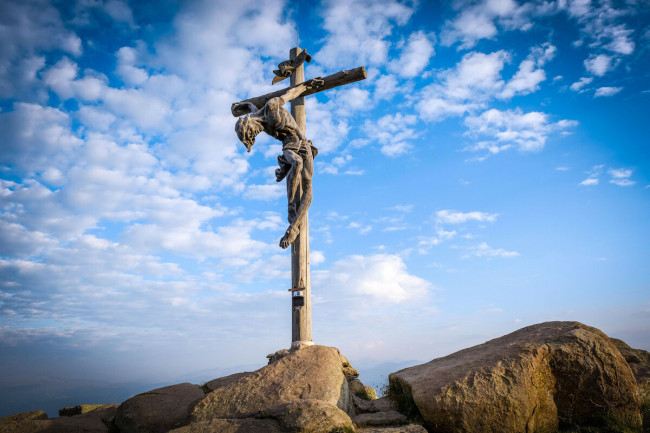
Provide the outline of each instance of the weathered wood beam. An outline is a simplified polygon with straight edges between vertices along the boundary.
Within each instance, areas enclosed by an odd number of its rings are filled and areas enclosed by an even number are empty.
[[[321,78],[324,83],[320,88],[307,90],[300,95],[300,97],[306,96],[347,84],[362,80],[368,77],[364,66],[343,71]],[[260,109],[265,105],[268,100],[275,97],[281,96],[295,86],[291,86],[277,91],[260,96],[244,100],[238,103],[232,104],[231,111],[234,117],[238,117],[250,113],[250,108],[245,105],[239,105],[250,102]]]

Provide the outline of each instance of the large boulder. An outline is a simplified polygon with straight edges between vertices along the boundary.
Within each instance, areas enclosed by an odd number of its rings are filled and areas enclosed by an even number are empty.
[[[650,352],[639,349],[634,349],[624,342],[620,340],[612,338],[612,340],[630,366],[637,382],[637,388],[641,406],[641,410],[643,421],[643,433],[650,433]]]
[[[347,411],[351,405],[347,381],[344,372],[346,361],[336,348],[315,345],[301,348],[256,371],[241,377],[223,386],[218,387],[197,404],[192,413],[192,422],[210,421],[215,418],[243,418],[250,414],[284,403],[297,402],[304,400],[318,400]]]
[[[157,389],[137,395],[123,402],[117,409],[114,422],[120,433],[165,433],[172,429],[185,425],[188,421],[190,412],[194,405],[205,396],[204,391],[199,386],[188,383],[183,383]]]
[[[612,431],[638,431],[641,424],[635,379],[627,363],[608,337],[597,329],[575,322],[549,322],[527,327],[510,334],[429,362],[393,373],[389,377],[389,394],[402,411],[412,416],[421,416],[428,427],[437,432],[523,432],[555,432],[560,428],[579,426],[605,427]]]
[[[0,419],[0,433],[110,433],[112,428],[112,421],[118,405],[102,405],[86,413],[73,416],[48,419],[44,411],[38,411],[24,412],[19,414],[6,417]]]
[[[307,399],[275,405],[253,413],[241,414],[239,418],[217,418],[197,422],[175,430],[169,433],[210,433],[214,432],[225,433],[301,433],[306,432],[313,433],[354,432],[354,427],[348,415],[340,409],[328,402]]]

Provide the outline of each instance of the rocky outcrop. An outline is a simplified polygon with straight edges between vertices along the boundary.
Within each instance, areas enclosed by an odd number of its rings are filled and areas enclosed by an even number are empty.
[[[183,383],[157,389],[137,395],[123,402],[117,409],[114,422],[120,433],[165,433],[172,429],[182,426],[186,424],[191,410],[197,402],[203,398],[205,394],[200,386],[187,383]]]
[[[643,420],[643,433],[650,433],[650,353],[644,350],[631,348],[627,343],[617,339],[611,339],[630,366],[637,382],[637,392],[639,397],[641,408],[641,413]]]
[[[420,425],[414,424],[410,424],[397,427],[386,426],[382,427],[372,427],[357,429],[356,432],[359,433],[427,433],[426,429]]]
[[[253,372],[239,373],[209,381],[202,386],[186,383],[153,390],[131,398],[120,405],[105,405],[93,410],[87,405],[61,409],[61,418],[48,419],[43,411],[26,412],[0,419],[0,433],[154,433],[158,432],[189,433],[354,433],[426,433],[425,426],[432,432],[474,432],[555,433],[566,428],[573,432],[637,432],[640,426],[638,393],[645,405],[641,410],[648,411],[647,395],[650,388],[650,353],[631,348],[621,341],[612,340],[596,329],[574,322],[550,322],[525,328],[495,340],[390,375],[389,397],[376,398],[376,392],[359,381],[359,373],[335,347],[307,346],[279,351],[269,355],[269,365]]]
[[[249,414],[280,404],[304,400],[319,400],[345,411],[349,411],[350,401],[347,381],[343,371],[344,361],[336,348],[315,345],[305,347],[227,385],[216,389],[208,394],[202,401],[197,404],[192,413],[192,422],[210,421],[215,418],[242,418]]]
[[[82,404],[84,405],[79,405],[72,407],[66,407],[59,410],[59,416],[65,416],[69,417],[86,413],[95,410],[105,405],[98,404],[92,405]]]
[[[301,433],[306,432],[313,433],[354,432],[354,427],[348,415],[340,409],[328,402],[308,399],[307,400],[293,401],[269,407],[256,412],[245,414],[240,414],[240,418],[217,418],[196,422],[184,427],[171,431],[175,433],[205,433],[209,432],[232,433]]]
[[[74,416],[48,419],[46,413],[42,411],[32,411],[6,417],[0,419],[0,433],[74,433],[78,432],[91,433],[111,433],[113,419],[118,405],[103,405],[86,413]]]
[[[505,336],[424,364],[399,371],[389,376],[389,393],[403,413],[416,417],[420,416],[430,429],[437,432],[555,432],[560,428],[575,426],[607,427],[612,431],[634,431],[640,429],[639,403],[635,392],[636,384],[630,368],[609,338],[600,331],[577,322],[548,322],[524,328]]]

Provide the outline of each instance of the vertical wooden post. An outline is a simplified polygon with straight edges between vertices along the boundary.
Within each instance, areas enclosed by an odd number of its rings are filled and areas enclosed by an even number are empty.
[[[303,221],[300,225],[299,235],[291,246],[292,288],[305,288],[300,292],[292,291],[292,346],[304,344],[309,345],[313,344],[311,328],[311,298],[309,244],[309,229],[308,214],[306,214]],[[291,113],[300,128],[306,133],[306,114],[304,97],[300,97],[291,101]],[[304,64],[298,67],[290,77],[291,86],[304,82]],[[294,59],[302,52],[301,48],[297,47],[290,50],[290,59]],[[302,191],[300,188],[295,198],[298,204]]]

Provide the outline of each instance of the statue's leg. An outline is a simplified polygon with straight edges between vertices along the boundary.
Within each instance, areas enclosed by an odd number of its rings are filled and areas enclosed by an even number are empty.
[[[278,159],[278,163],[279,167],[275,171],[276,181],[279,182],[283,180],[288,174],[292,166],[285,158],[284,155],[279,155],[277,159]]]
[[[301,157],[295,152],[291,150],[285,149],[283,153],[284,158],[292,165],[286,177],[287,181],[287,185],[288,199],[291,203],[295,197],[295,195],[301,180],[301,174],[303,166],[303,161]]]
[[[299,233],[300,226],[307,212],[312,200],[312,188],[313,166],[313,157],[310,149],[303,151],[301,148],[301,154],[303,165],[302,170],[300,173],[302,185],[302,194],[300,199],[300,203],[297,210],[295,219],[291,222],[289,227],[280,241],[280,245],[283,249],[286,248],[294,242]]]

